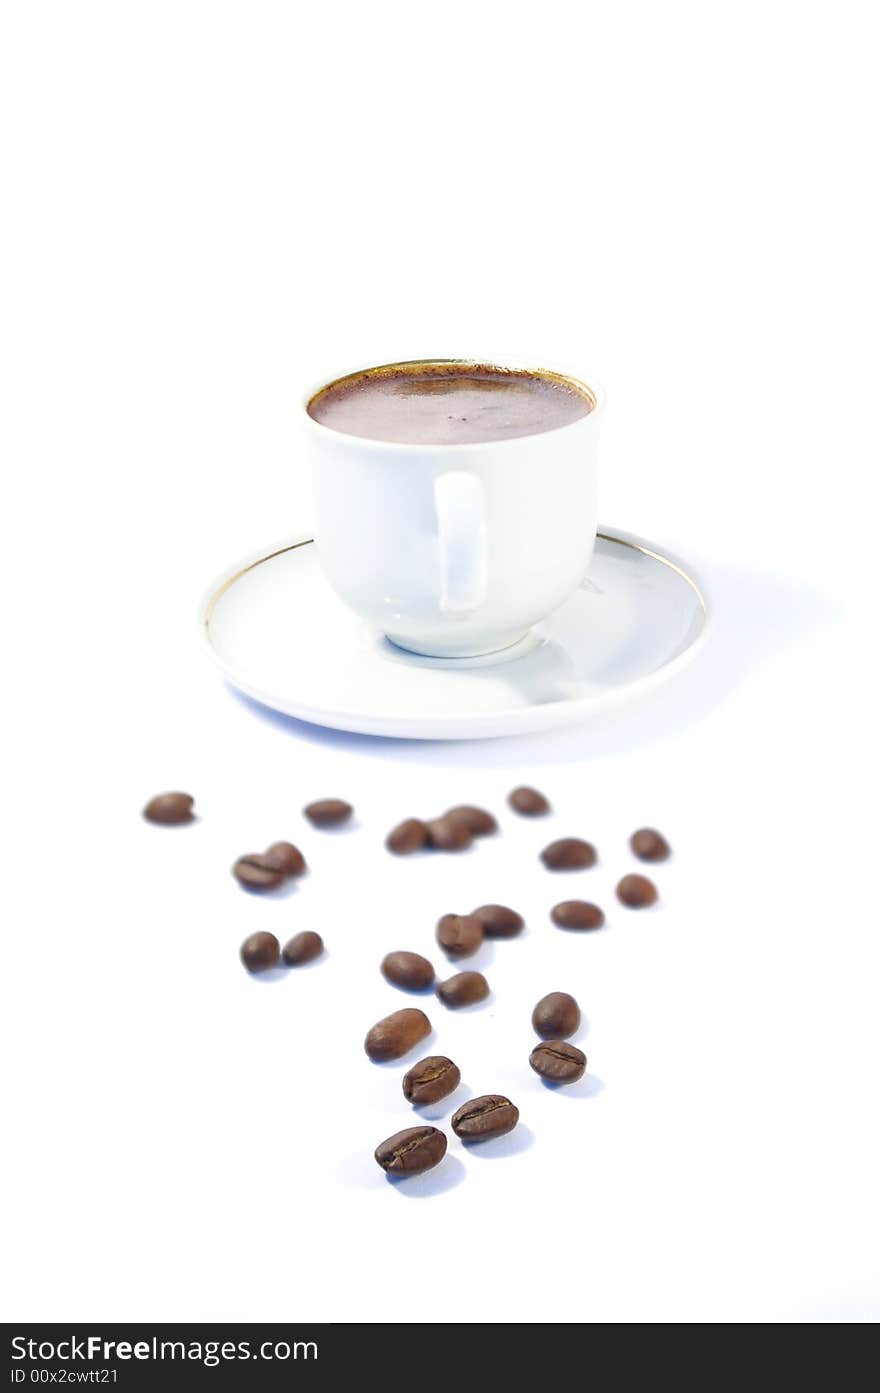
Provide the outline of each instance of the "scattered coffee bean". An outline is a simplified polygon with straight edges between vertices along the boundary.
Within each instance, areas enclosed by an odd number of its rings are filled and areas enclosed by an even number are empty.
[[[267,890],[279,886],[285,878],[285,873],[265,855],[256,853],[243,856],[232,866],[232,872],[241,885],[250,890]]]
[[[445,851],[457,851],[466,849],[472,844],[472,834],[464,821],[455,818],[444,817],[427,822],[428,843],[433,849]]]
[[[497,831],[498,825],[494,816],[486,810],[470,805],[461,805],[449,809],[444,815],[444,819],[453,818],[462,821],[473,837],[480,837],[490,835]]]
[[[256,932],[248,937],[240,947],[240,958],[245,967],[252,972],[262,971],[276,966],[279,962],[280,946],[278,939],[272,934],[267,932]]]
[[[407,951],[392,951],[385,956],[381,964],[381,971],[386,980],[399,987],[409,990],[422,990],[432,985],[435,977],[433,966],[427,959],[416,953]]]
[[[547,868],[553,870],[574,870],[592,867],[597,859],[596,849],[589,843],[577,838],[565,838],[556,841],[547,846],[541,854],[541,859]]]
[[[525,816],[543,816],[551,811],[550,803],[544,795],[537,790],[526,786],[515,788],[508,796],[508,802],[511,808],[518,813]]]
[[[548,1040],[536,1046],[530,1054],[529,1062],[533,1070],[544,1078],[555,1083],[574,1083],[584,1075],[587,1061],[585,1054],[575,1046],[564,1040]]]
[[[489,938],[509,938],[518,934],[524,926],[524,919],[515,910],[501,905],[490,904],[481,906],[472,912],[472,917],[478,920],[482,925],[485,936]]]
[[[289,842],[281,841],[271,845],[264,854],[265,860],[273,867],[279,870],[286,876],[294,877],[302,875],[306,869],[306,862],[298,848]]]
[[[519,1109],[502,1095],[484,1095],[468,1100],[454,1113],[451,1122],[454,1133],[464,1141],[480,1141],[503,1135],[513,1130],[519,1119]]]
[[[483,1000],[489,995],[489,985],[486,979],[481,973],[473,971],[465,971],[455,975],[438,985],[437,994],[447,1007],[454,1008],[468,1006]]]
[[[458,1087],[461,1077],[459,1069],[449,1058],[442,1056],[431,1056],[418,1061],[404,1076],[402,1088],[405,1098],[414,1105],[432,1104],[451,1094]]]
[[[232,868],[232,873],[245,888],[252,890],[267,890],[277,887],[284,879],[301,875],[306,871],[305,859],[300,851],[291,843],[282,841],[272,844],[265,853],[251,853],[239,858]]]
[[[304,808],[304,815],[313,825],[321,827],[339,825],[349,820],[353,812],[353,807],[343,800],[331,798],[316,801],[311,803]]]
[[[636,873],[624,876],[615,888],[619,900],[625,905],[632,908],[643,908],[653,906],[658,901],[658,892],[653,882],[645,876]]]
[[[170,792],[157,795],[150,799],[142,811],[143,818],[153,823],[164,825],[180,825],[194,820],[193,806],[195,802],[190,795],[180,792]]]
[[[545,1039],[563,1039],[574,1034],[580,1024],[581,1016],[580,1009],[574,997],[564,992],[551,992],[540,1000],[535,1007],[532,1014],[532,1025],[538,1035]]]
[[[295,935],[285,944],[282,954],[283,962],[289,966],[298,966],[313,960],[323,952],[324,947],[322,937],[317,932],[305,930]]]
[[[447,1148],[447,1139],[443,1132],[432,1126],[425,1125],[405,1129],[388,1138],[377,1147],[374,1154],[377,1162],[387,1174],[399,1176],[412,1176],[431,1169],[443,1159]]]
[[[647,828],[642,828],[633,833],[630,839],[630,846],[634,854],[643,861],[654,862],[664,861],[669,858],[671,851],[669,844],[660,832],[655,829]]]
[[[445,914],[438,922],[436,929],[436,936],[439,944],[450,957],[460,958],[472,955],[481,947],[484,937],[484,924],[474,915]]]
[[[424,848],[428,841],[429,834],[427,825],[419,819],[409,818],[397,825],[388,835],[386,841],[386,846],[389,851],[399,855],[411,854]]]
[[[376,1023],[366,1035],[364,1049],[372,1061],[381,1062],[398,1059],[407,1053],[431,1033],[431,1023],[423,1011],[413,1008],[404,1008],[393,1013]]]
[[[559,927],[571,930],[592,930],[600,928],[605,923],[604,911],[593,903],[577,900],[560,902],[551,911],[551,919]]]

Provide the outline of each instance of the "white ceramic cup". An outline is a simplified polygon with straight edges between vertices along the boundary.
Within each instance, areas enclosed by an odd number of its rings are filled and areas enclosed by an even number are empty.
[[[561,373],[529,368],[529,373],[568,382],[592,399],[592,411],[574,422],[537,434],[488,442],[433,446],[382,442],[346,434],[318,422],[305,411],[313,476],[318,554],[329,583],[344,602],[401,648],[430,657],[469,658],[505,649],[525,637],[531,626],[554,610],[579,586],[588,571],[597,529],[597,446],[605,393],[599,387]],[[423,364],[459,362],[463,368],[486,365],[486,360],[430,359]],[[307,405],[328,382],[308,394]]]

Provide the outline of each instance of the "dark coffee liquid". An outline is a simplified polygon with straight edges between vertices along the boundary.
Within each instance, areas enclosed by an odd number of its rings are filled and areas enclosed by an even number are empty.
[[[422,363],[373,369],[341,379],[320,391],[308,404],[309,415],[332,430],[371,440],[429,446],[487,442],[539,434],[572,423],[589,414],[595,403],[587,393],[566,379],[472,364]]]

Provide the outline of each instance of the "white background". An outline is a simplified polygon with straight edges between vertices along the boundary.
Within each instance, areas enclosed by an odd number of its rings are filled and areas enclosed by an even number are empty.
[[[6,1319],[867,1320],[878,1316],[876,736],[878,376],[877,47],[868,3],[518,3],[12,3],[4,5],[0,51],[3,152],[4,771],[5,1293]],[[680,685],[617,720],[539,738],[440,747],[336,736],[267,715],[225,690],[200,646],[194,615],[208,581],[237,558],[309,524],[297,429],[300,391],[315,379],[361,362],[487,350],[594,371],[607,387],[602,518],[693,558],[719,608],[715,642]],[[372,1067],[360,1048],[367,1025],[404,1001],[376,971],[387,948],[431,949],[436,915],[496,898],[523,909],[528,934],[483,954],[493,1000],[465,1016],[432,1005],[436,1047],[461,1062],[466,1092],[507,1091],[522,1108],[521,1130],[492,1153],[466,1154],[454,1139],[443,1167],[411,1185],[392,1187],[371,1159],[375,1144],[410,1120],[395,1067]],[[504,817],[502,836],[465,857],[392,862],[381,841],[396,818],[472,799],[503,813],[505,791],[524,778],[546,789],[558,811],[543,827]],[[591,1084],[552,1095],[528,1069],[532,1001],[557,986],[581,999]],[[663,905],[641,918],[613,906],[630,830],[659,824],[675,844],[676,859],[658,872]],[[288,897],[245,897],[227,873],[234,856],[283,836],[301,843],[313,871]],[[250,930],[324,933],[327,961],[273,983],[248,978],[236,953]],[[595,839],[602,866],[578,878],[552,878],[535,859],[552,831]],[[138,815],[147,796],[170,785],[197,795],[200,822],[180,831],[149,828]],[[608,931],[579,939],[549,925],[549,905],[578,892],[607,906]],[[321,794],[355,801],[358,827],[331,837],[306,828],[300,807]]]

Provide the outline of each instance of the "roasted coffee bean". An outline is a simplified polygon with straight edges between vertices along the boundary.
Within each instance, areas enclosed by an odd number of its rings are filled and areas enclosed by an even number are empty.
[[[633,873],[625,876],[621,879],[616,888],[617,897],[625,906],[633,908],[643,908],[653,906],[658,901],[658,890],[652,881],[646,877],[639,874]]]
[[[436,929],[437,941],[450,957],[459,958],[472,955],[481,947],[484,937],[484,924],[474,915],[445,914],[438,922]]]
[[[485,936],[489,938],[509,938],[518,934],[524,926],[524,919],[514,910],[505,906],[493,904],[487,904],[479,907],[472,912],[472,917],[477,919],[482,924]]]
[[[298,848],[289,842],[281,841],[271,845],[264,854],[264,858],[269,865],[281,871],[284,876],[296,877],[302,875],[306,869],[306,862]]]
[[[447,1148],[447,1140],[445,1134],[433,1126],[424,1125],[405,1129],[388,1138],[377,1147],[374,1154],[377,1162],[384,1171],[393,1176],[412,1176],[431,1169],[443,1159]]]
[[[249,971],[256,972],[265,970],[277,965],[279,961],[280,949],[279,941],[273,934],[266,932],[256,932],[248,937],[240,947],[240,957],[242,962]]]
[[[564,1040],[548,1040],[536,1046],[530,1054],[529,1062],[533,1070],[544,1078],[555,1083],[574,1083],[584,1075],[587,1061],[585,1054],[575,1046]]]
[[[380,1062],[397,1059],[406,1054],[431,1033],[431,1023],[423,1011],[413,1008],[404,1008],[393,1013],[376,1023],[367,1034],[364,1047],[371,1060]]]
[[[352,817],[353,807],[343,800],[331,798],[316,801],[311,803],[304,808],[304,815],[312,824],[320,827],[341,825]]]
[[[536,1033],[544,1039],[563,1039],[572,1035],[578,1028],[581,1018],[580,1008],[573,996],[564,992],[551,992],[540,1000],[535,1007],[532,1014],[532,1023]]]
[[[539,816],[547,814],[551,811],[550,803],[544,795],[534,788],[523,786],[514,789],[508,796],[508,803],[513,810],[522,815],[529,816]]]
[[[282,954],[284,963],[289,966],[296,966],[309,962],[316,958],[322,953],[324,948],[323,941],[320,935],[313,931],[306,930],[298,933],[285,944]]]
[[[647,828],[642,828],[633,833],[630,839],[630,846],[634,854],[643,861],[654,862],[664,861],[671,855],[671,849],[669,844],[660,832],[655,829]]]
[[[457,851],[466,849],[472,844],[472,834],[465,822],[454,817],[444,817],[427,822],[428,844],[434,849],[444,851]]]
[[[180,825],[194,820],[194,800],[190,795],[180,792],[170,792],[153,796],[142,811],[143,817],[150,822],[163,825]]]
[[[432,1104],[451,1094],[458,1087],[461,1077],[459,1069],[449,1058],[442,1056],[431,1056],[418,1061],[404,1076],[402,1088],[405,1098],[414,1105]]]
[[[578,900],[560,902],[551,910],[551,918],[557,926],[570,930],[591,930],[600,928],[606,920],[602,909],[591,903]]]
[[[561,870],[565,871],[592,867],[596,863],[597,856],[595,848],[589,843],[577,838],[565,838],[556,841],[547,846],[541,854],[541,859],[547,868],[556,871]]]
[[[416,953],[407,951],[393,951],[385,956],[381,964],[381,972],[388,981],[397,986],[409,990],[422,990],[432,985],[435,977],[433,966],[427,959]]]
[[[444,815],[444,819],[453,818],[462,821],[473,837],[480,837],[490,835],[497,831],[498,825],[494,816],[487,811],[478,807],[469,805],[461,805],[449,809]]]
[[[232,868],[232,872],[241,885],[250,890],[267,890],[279,886],[285,878],[285,873],[265,855],[254,853],[239,858]]]
[[[519,1109],[502,1095],[485,1095],[468,1100],[454,1113],[451,1122],[454,1133],[464,1141],[475,1141],[486,1140],[503,1135],[513,1130],[519,1119]]]
[[[464,971],[439,984],[437,994],[447,1007],[455,1008],[469,1006],[485,999],[489,994],[489,986],[487,980],[481,973],[473,971]]]
[[[419,819],[409,818],[397,825],[387,836],[385,845],[388,850],[397,855],[404,855],[413,853],[423,849],[427,844],[429,835],[427,825]]]

